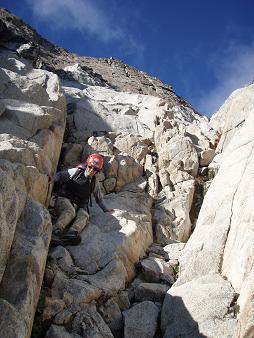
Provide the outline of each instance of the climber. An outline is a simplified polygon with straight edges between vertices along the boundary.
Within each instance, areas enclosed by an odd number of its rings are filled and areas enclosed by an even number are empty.
[[[62,183],[58,192],[58,197],[56,203],[56,210],[61,209],[67,218],[60,214],[54,226],[53,235],[57,236],[66,241],[70,240],[70,244],[78,244],[81,240],[79,235],[87,224],[89,217],[89,201],[91,205],[91,194],[93,194],[97,203],[104,212],[113,212],[115,209],[108,209],[104,202],[99,183],[95,175],[102,170],[103,164],[103,159],[101,155],[94,153],[88,156],[86,162],[79,164],[76,168],[72,168],[64,171],[57,172],[53,177],[49,174],[49,183],[58,182]],[[77,209],[77,217],[71,226],[67,232],[66,228],[73,220],[75,216],[75,208]],[[74,210],[69,212],[69,215],[67,210]]]

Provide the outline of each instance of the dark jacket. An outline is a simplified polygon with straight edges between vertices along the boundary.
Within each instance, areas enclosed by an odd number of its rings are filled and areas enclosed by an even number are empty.
[[[77,207],[87,208],[88,206],[90,195],[93,194],[97,203],[104,212],[107,212],[108,210],[104,202],[102,193],[100,187],[100,185],[95,175],[91,177],[85,177],[80,168],[73,168],[58,172],[54,176],[54,182],[61,182],[63,183],[59,189],[58,195],[63,196],[69,198],[73,202],[79,206]],[[81,184],[82,182],[82,177],[84,182],[80,186],[80,184],[76,182],[76,178],[79,173],[81,173]]]

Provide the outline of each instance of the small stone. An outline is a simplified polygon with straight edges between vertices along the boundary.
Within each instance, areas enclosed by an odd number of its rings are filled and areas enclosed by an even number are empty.
[[[68,310],[66,309],[62,311],[56,315],[53,321],[54,324],[61,325],[65,325],[71,321],[73,314]]]
[[[43,313],[43,322],[48,321],[58,313],[63,310],[63,309],[65,305],[64,301],[60,299],[55,299],[47,297],[46,298],[45,303],[45,307]]]
[[[135,299],[139,301],[143,301],[150,300],[148,301],[158,302],[162,303],[164,299],[165,295],[169,288],[169,286],[164,284],[154,283],[142,283],[138,285],[138,286],[135,290]]]

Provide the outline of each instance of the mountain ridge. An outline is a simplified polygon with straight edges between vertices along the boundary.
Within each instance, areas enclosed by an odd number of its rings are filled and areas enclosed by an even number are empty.
[[[88,72],[101,79],[101,85],[108,86],[118,91],[124,91],[160,97],[168,100],[176,104],[181,104],[194,110],[197,114],[202,115],[193,108],[191,104],[181,97],[177,95],[170,85],[164,83],[159,79],[148,74],[113,57],[107,58],[102,57],[98,58],[86,56],[80,56],[65,49],[51,43],[43,37],[21,19],[5,9],[0,9],[0,31],[1,35],[0,42],[5,43],[33,43],[26,51],[26,57],[34,58],[35,67],[55,72],[61,77],[63,75],[61,71],[64,67],[78,63],[82,67],[86,68]]]

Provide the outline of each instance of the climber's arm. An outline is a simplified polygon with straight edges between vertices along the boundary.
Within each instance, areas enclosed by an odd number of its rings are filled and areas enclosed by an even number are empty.
[[[95,188],[93,193],[95,198],[96,202],[104,212],[111,212],[115,210],[113,209],[109,209],[105,204],[105,203],[102,192],[101,191],[99,182],[98,182],[96,178],[95,184]]]
[[[60,181],[66,181],[68,180],[76,174],[80,169],[76,168],[71,168],[71,169],[60,171],[56,173],[53,176],[49,175],[48,174],[49,179],[49,183],[52,183]]]

